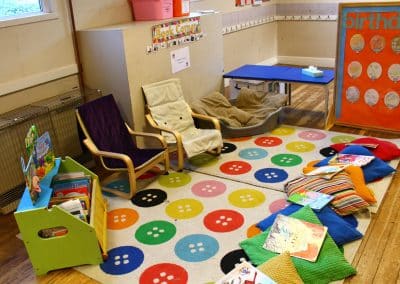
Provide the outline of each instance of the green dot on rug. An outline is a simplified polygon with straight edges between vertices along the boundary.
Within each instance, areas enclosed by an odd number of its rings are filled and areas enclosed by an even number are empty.
[[[356,273],[356,270],[348,263],[343,254],[331,238],[328,233],[324,242],[316,262],[312,262],[294,257],[291,258],[300,276],[305,283],[328,283],[332,281],[340,280]],[[260,234],[245,240],[240,243],[241,248],[244,250],[254,265],[259,265],[278,255],[278,254],[267,250],[262,247],[269,233],[270,229],[269,227],[267,230]],[[289,216],[316,224],[321,224],[318,218],[309,206],[305,206]]]

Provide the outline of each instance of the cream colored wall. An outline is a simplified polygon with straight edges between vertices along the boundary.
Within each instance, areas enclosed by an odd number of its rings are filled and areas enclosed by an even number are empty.
[[[1,41],[0,48],[0,113],[19,107],[34,101],[58,94],[65,89],[65,80],[57,84],[53,83],[49,84],[50,92],[42,86],[38,88],[28,89],[32,86],[45,83],[51,81],[77,73],[77,66],[75,58],[70,23],[68,19],[68,11],[66,1],[62,0],[54,0],[56,10],[59,18],[35,23],[0,28],[0,37]],[[73,76],[67,80],[69,85],[78,86],[77,76]]]

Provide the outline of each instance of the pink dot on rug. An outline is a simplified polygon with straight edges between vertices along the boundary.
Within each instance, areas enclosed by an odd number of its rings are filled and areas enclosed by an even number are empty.
[[[269,205],[269,209],[271,213],[274,213],[285,208],[291,204],[285,200],[287,199],[278,199],[274,201]]]
[[[303,131],[298,134],[299,137],[306,140],[312,141],[321,140],[325,138],[326,136],[326,134],[320,131],[310,130],[308,131]]]

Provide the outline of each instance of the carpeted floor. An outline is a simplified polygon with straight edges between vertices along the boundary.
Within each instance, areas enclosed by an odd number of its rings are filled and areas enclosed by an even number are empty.
[[[108,235],[109,259],[101,265],[77,267],[79,271],[103,283],[206,283],[216,281],[246,257],[237,243],[259,232],[252,225],[279,209],[286,206],[285,195],[281,190],[284,183],[299,174],[301,169],[308,161],[323,158],[319,151],[333,142],[346,141],[357,136],[289,126],[282,126],[271,133],[241,140],[230,140],[225,143],[224,155],[214,160],[207,158],[192,159],[188,165],[191,169],[178,173],[172,172],[168,175],[159,177],[151,182],[130,201],[109,196]],[[346,259],[351,263],[360,244],[360,240],[344,246]],[[357,218],[359,223],[358,230],[365,234],[370,221],[369,214],[359,214]],[[379,182],[379,193],[383,195],[390,182],[390,177]],[[108,186],[122,187],[127,186],[126,180],[117,180]]]

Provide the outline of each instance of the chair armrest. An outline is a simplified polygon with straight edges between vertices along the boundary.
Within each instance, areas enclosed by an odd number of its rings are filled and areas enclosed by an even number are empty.
[[[168,147],[164,137],[162,135],[154,133],[142,132],[132,130],[126,122],[125,124],[127,128],[129,133],[134,136],[138,136],[152,138],[159,140],[160,144],[164,147],[162,148],[166,148]]]
[[[102,166],[108,170],[121,170],[119,169],[113,169],[106,166],[103,160],[103,158],[112,158],[122,160],[127,166],[127,171],[130,172],[134,173],[134,166],[132,161],[129,156],[124,154],[112,152],[104,151],[99,150],[93,142],[89,139],[84,139],[83,142],[87,148],[88,148],[91,153],[99,157],[102,164]]]
[[[192,110],[192,117],[193,117],[197,119],[203,120],[211,122],[214,126],[215,129],[219,130],[221,129],[219,121],[217,118],[209,116],[196,113],[195,114]]]
[[[176,131],[172,130],[171,129],[159,126],[154,120],[150,114],[146,114],[145,116],[150,125],[154,128],[160,131],[164,131],[172,134],[175,138],[177,142],[177,144],[182,144],[182,137],[180,133]]]

